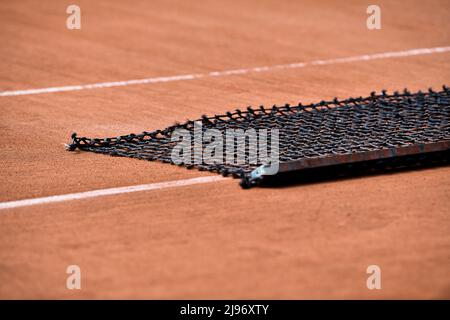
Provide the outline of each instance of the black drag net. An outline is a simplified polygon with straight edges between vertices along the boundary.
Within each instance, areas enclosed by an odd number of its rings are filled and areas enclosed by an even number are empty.
[[[251,146],[245,147],[244,162],[239,164],[227,162],[225,149],[226,133],[231,130],[241,129],[247,132],[252,129],[256,132],[258,140],[262,131],[267,131],[267,153],[271,154],[272,129],[278,129],[279,173],[376,160],[396,158],[409,155],[448,151],[450,147],[450,90],[444,86],[442,91],[432,91],[411,93],[406,90],[388,95],[385,90],[379,94],[373,93],[369,96],[327,101],[305,105],[292,106],[287,104],[283,106],[248,108],[210,117],[204,115],[200,119],[178,124],[159,130],[108,138],[89,138],[72,135],[72,142],[68,147],[69,151],[77,149],[116,156],[121,156],[153,161],[155,160],[174,164],[172,149],[179,144],[180,140],[172,141],[173,134],[180,129],[192,135],[190,160],[177,165],[209,171],[244,179],[242,186],[252,186],[264,177],[261,173],[255,174],[255,170],[266,163],[267,158],[259,159],[260,148],[256,152],[258,156],[256,160]],[[203,151],[211,141],[195,140],[194,133],[196,125],[204,135],[211,128],[223,134],[223,153],[215,163],[195,162],[195,142]],[[236,161],[237,145],[233,149]]]

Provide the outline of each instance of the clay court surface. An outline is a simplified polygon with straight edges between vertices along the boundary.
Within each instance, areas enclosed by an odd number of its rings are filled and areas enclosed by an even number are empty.
[[[0,298],[257,298],[315,298],[450,298],[450,167],[436,168],[277,188],[240,189],[237,180],[229,179],[206,183],[0,210]],[[66,7],[71,1],[5,1],[0,4],[0,88],[1,92],[195,74],[341,58],[450,46],[450,1],[377,1],[382,10],[382,29],[369,31],[366,27],[368,1],[76,1],[81,9],[82,30],[66,29]],[[205,114],[212,115],[240,107],[316,101],[371,94],[370,91],[439,88],[450,83],[450,51],[440,52],[290,68],[202,77],[195,79],[45,93],[0,96],[0,202],[36,198],[94,190],[189,179],[215,175],[159,163],[81,152],[67,152],[64,148],[72,132],[89,137],[115,136],[157,129]],[[382,267],[382,290],[366,289],[366,267],[373,264]],[[74,264],[81,266],[82,290],[66,289],[66,266]]]

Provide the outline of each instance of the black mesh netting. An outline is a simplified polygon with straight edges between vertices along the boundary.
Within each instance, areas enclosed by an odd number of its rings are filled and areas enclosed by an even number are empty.
[[[200,119],[170,126],[164,129],[110,138],[94,139],[72,135],[72,142],[69,146],[69,150],[77,149],[112,155],[172,163],[171,152],[177,141],[171,141],[172,133],[179,128],[194,133],[194,122],[201,123],[203,132],[209,129],[216,129],[224,133],[230,129],[256,130],[269,129],[279,129],[279,158],[280,166],[287,170],[307,169],[311,159],[319,159],[322,165],[348,162],[343,155],[371,154],[371,159],[377,151],[390,150],[391,156],[395,156],[396,152],[409,147],[410,153],[420,153],[425,151],[422,145],[439,145],[436,150],[448,150],[450,138],[450,89],[444,86],[442,91],[437,92],[430,89],[426,92],[411,93],[406,90],[389,94],[384,91],[380,94],[373,93],[367,97],[350,98],[343,100],[324,101],[307,105],[262,107],[255,109],[249,107],[245,110],[237,110],[212,117],[204,116]],[[235,177],[246,178],[255,169],[262,165],[261,161],[252,164],[248,162],[249,150],[247,148],[245,164],[227,164],[224,151],[222,163],[209,164],[203,163],[182,164],[189,168],[193,167]],[[267,134],[270,154],[270,130]],[[332,159],[333,161],[324,162],[320,159]],[[301,165],[289,165],[300,161]],[[205,148],[208,142],[203,142]],[[419,147],[413,150],[414,145]],[[363,157],[359,160],[367,160]]]

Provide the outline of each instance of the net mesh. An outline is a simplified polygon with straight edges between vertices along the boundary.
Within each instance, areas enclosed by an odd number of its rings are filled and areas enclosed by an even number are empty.
[[[194,134],[195,122],[202,124],[202,130],[215,129],[221,132],[231,129],[268,129],[268,141],[270,141],[270,129],[279,129],[279,161],[281,165],[303,161],[302,169],[307,168],[305,160],[330,158],[342,155],[364,154],[372,151],[401,149],[407,147],[450,141],[450,90],[445,85],[441,91],[432,91],[411,93],[406,90],[389,94],[385,90],[378,94],[372,92],[370,96],[327,101],[305,105],[300,104],[293,106],[288,104],[281,106],[249,108],[210,117],[204,115],[200,119],[170,126],[165,129],[107,138],[89,138],[72,135],[72,143],[68,146],[69,150],[77,149],[116,156],[120,156],[148,160],[156,160],[173,164],[172,151],[178,141],[172,141],[172,136],[176,129],[183,129]],[[227,163],[224,152],[221,163],[197,163],[181,164],[186,167],[209,171],[241,178],[249,177],[250,173],[263,164],[263,162],[249,163],[249,149],[245,152],[246,162],[238,165]],[[339,162],[346,162],[341,156]],[[424,150],[421,146],[416,153]],[[203,147],[207,147],[207,142],[203,142]],[[444,149],[448,149],[448,144],[444,144]]]

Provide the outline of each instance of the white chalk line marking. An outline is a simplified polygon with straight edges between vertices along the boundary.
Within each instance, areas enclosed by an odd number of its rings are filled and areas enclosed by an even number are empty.
[[[284,69],[291,69],[302,68],[310,66],[338,64],[362,61],[413,56],[447,52],[450,51],[450,46],[444,47],[424,48],[401,51],[388,52],[355,56],[322,60],[316,60],[308,62],[302,62],[287,64],[247,68],[221,71],[215,71],[207,73],[202,73],[150,78],[109,82],[103,82],[90,84],[54,87],[11,91],[0,91],[0,97],[28,95],[50,93],[85,90],[94,89],[125,86],[168,82],[193,80],[210,77],[219,77],[252,73],[266,72]]]
[[[401,57],[421,55],[446,52],[450,51],[450,47],[434,47],[381,53],[330,59],[270,66],[247,68],[233,70],[217,71],[206,73],[160,77],[122,81],[97,83],[92,84],[35,89],[11,91],[4,91],[0,92],[0,96],[13,96],[37,94],[91,89],[156,83],[199,79],[206,77],[214,77],[244,74],[255,72],[267,72],[279,69],[287,69],[302,68],[311,65],[324,65],[344,63]],[[111,195],[135,192],[170,188],[225,180],[226,178],[214,176],[212,177],[204,177],[133,186],[95,190],[91,191],[46,197],[13,201],[0,202],[0,209],[7,209],[47,203],[52,203]]]
[[[200,177],[188,179],[178,180],[163,182],[139,185],[123,187],[111,188],[88,191],[84,192],[67,194],[44,197],[38,198],[26,199],[14,201],[0,202],[0,209],[9,209],[44,204],[62,202],[66,201],[93,198],[105,196],[121,194],[154,190],[158,190],[179,187],[227,180],[230,178],[225,178],[221,176],[208,176],[206,177]]]

